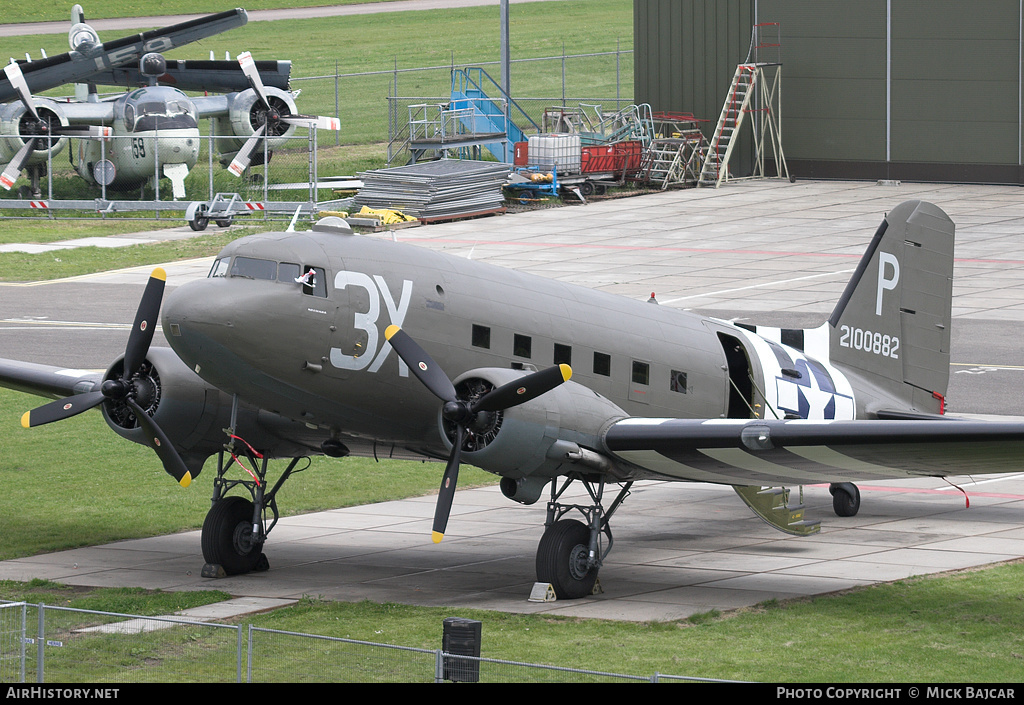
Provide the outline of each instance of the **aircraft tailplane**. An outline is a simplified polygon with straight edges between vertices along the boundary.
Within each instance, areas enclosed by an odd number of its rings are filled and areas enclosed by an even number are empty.
[[[884,219],[828,321],[829,339],[829,359],[850,374],[863,380],[878,396],[864,405],[867,412],[890,412],[895,401],[903,410],[928,414],[944,412],[944,402],[949,378],[953,258],[954,254],[954,223],[939,207],[923,201],[907,201],[894,208]]]

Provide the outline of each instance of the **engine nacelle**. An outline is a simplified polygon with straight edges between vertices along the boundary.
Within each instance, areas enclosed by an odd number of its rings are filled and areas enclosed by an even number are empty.
[[[222,155],[235,154],[244,144],[267,120],[266,108],[254,90],[250,89],[244,91],[228,95],[228,115],[216,119],[216,133],[221,136],[217,140],[217,149]],[[264,90],[271,105],[278,114],[284,117],[299,114],[290,92],[265,85]],[[272,122],[266,148],[269,152],[283,146],[295,134],[296,126],[281,122]],[[253,155],[253,164],[262,163],[263,145],[259,144]],[[234,138],[226,137],[233,134]]]
[[[469,429],[461,457],[463,461],[513,480],[528,478],[535,481],[507,485],[512,498],[524,503],[535,502],[543,485],[541,478],[548,479],[565,473],[567,464],[581,462],[592,470],[611,470],[600,465],[608,460],[589,449],[601,448],[600,434],[611,420],[629,416],[624,411],[607,399],[582,385],[569,381],[533,400],[500,412],[482,412]],[[467,372],[454,381],[460,397],[482,393],[523,376],[523,371],[500,368],[483,368]],[[449,448],[454,437],[454,428],[440,416],[441,430]]]
[[[137,390],[136,402],[149,413],[171,441],[194,477],[199,474],[207,458],[221,450],[228,439],[223,430],[231,425],[232,397],[201,379],[170,348],[154,348],[149,349],[145,362],[133,382]],[[235,428],[237,435],[269,457],[291,457],[311,454],[309,447],[302,447],[268,430],[269,426],[281,427],[289,436],[290,422],[279,417],[272,418],[251,406],[239,404]],[[115,432],[134,443],[149,445],[129,408],[118,401],[107,400],[102,405],[103,418]],[[119,379],[122,373],[124,360],[121,356],[108,370],[104,379]],[[310,439],[310,443],[319,443],[322,439]]]
[[[39,132],[37,123],[22,102],[12,102],[0,106],[0,163],[9,163],[26,142]],[[59,103],[50,99],[35,97],[33,98],[38,115],[52,126],[68,126],[69,122]],[[49,150],[42,141],[33,149],[25,165],[29,166],[47,162],[48,156],[52,158],[61,152],[67,144],[69,138],[61,136],[52,140]]]

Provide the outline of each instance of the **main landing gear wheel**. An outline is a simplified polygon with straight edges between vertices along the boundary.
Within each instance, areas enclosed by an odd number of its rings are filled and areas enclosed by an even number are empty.
[[[587,568],[591,530],[578,520],[564,519],[555,522],[545,531],[539,544],[536,559],[537,581],[551,584],[558,599],[575,599],[590,595],[593,591],[599,568],[596,566]]]
[[[860,498],[859,490],[855,484],[851,483],[834,483],[829,485],[829,490],[833,498],[833,508],[836,515],[842,517],[853,517],[859,512]]]
[[[207,564],[221,566],[226,574],[233,575],[268,569],[269,565],[262,551],[263,540],[253,543],[253,524],[254,506],[253,502],[240,496],[228,496],[214,503],[205,520],[202,530],[201,542],[204,559]]]

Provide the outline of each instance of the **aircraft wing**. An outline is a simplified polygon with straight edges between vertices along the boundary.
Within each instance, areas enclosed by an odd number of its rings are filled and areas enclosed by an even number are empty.
[[[61,398],[91,391],[101,383],[104,372],[59,367],[0,358],[0,386],[44,397]]]
[[[184,91],[207,91],[221,93],[240,92],[250,88],[249,81],[237,61],[197,60],[167,60],[166,72],[156,80],[159,84],[175,87]],[[137,65],[117,68],[95,74],[89,79],[92,83],[123,87],[147,86],[150,78],[143,76]],[[289,91],[291,62],[283,60],[263,60],[254,62],[264,85]]]
[[[241,8],[209,15],[160,29],[156,29],[100,44],[94,33],[79,45],[79,50],[43,59],[28,61],[18,61],[31,93],[39,93],[65,84],[89,82],[95,74],[130,64],[136,64],[143,54],[150,52],[163,52],[244,25],[247,21],[247,13]],[[18,92],[5,76],[0,76],[0,102],[20,99]],[[91,33],[91,29],[84,25],[74,27],[84,27]]]
[[[1024,461],[1024,423],[981,421],[949,418],[930,420],[858,420],[834,421],[734,419],[696,420],[646,418],[632,417],[613,423],[604,435],[605,446],[615,457],[658,475],[674,479],[736,485],[791,485],[890,479],[912,476],[945,476],[1019,471]]]

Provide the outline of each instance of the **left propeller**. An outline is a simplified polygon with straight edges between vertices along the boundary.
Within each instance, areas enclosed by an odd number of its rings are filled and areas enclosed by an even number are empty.
[[[44,143],[54,137],[77,137],[82,138],[111,136],[112,131],[109,127],[85,125],[62,125],[59,120],[54,120],[41,116],[36,107],[27,83],[19,65],[15,63],[9,63],[4,68],[4,72],[12,86],[16,89],[26,109],[26,113],[19,122],[18,130],[21,135],[28,137],[23,145],[0,174],[0,185],[9,191],[40,141]]]
[[[165,469],[181,486],[188,487],[192,479],[191,474],[165,434],[138,402],[139,395],[147,393],[137,376],[144,363],[154,334],[166,281],[166,272],[161,268],[156,268],[152,273],[144,291],[126,347],[121,376],[103,381],[100,390],[72,396],[43,405],[24,414],[21,421],[25,429],[69,418],[107,401],[127,407],[144,433],[148,445],[155,450]]]
[[[390,325],[385,332],[385,337],[400,357],[429,391],[444,402],[441,413],[444,418],[455,426],[455,436],[440,488],[433,521],[432,538],[435,543],[441,542],[446,529],[457,482],[463,444],[468,431],[476,422],[479,415],[503,410],[525,403],[546,393],[570,379],[572,371],[569,365],[561,364],[535,372],[493,389],[472,401],[459,399],[454,384],[418,343],[396,325]]]

